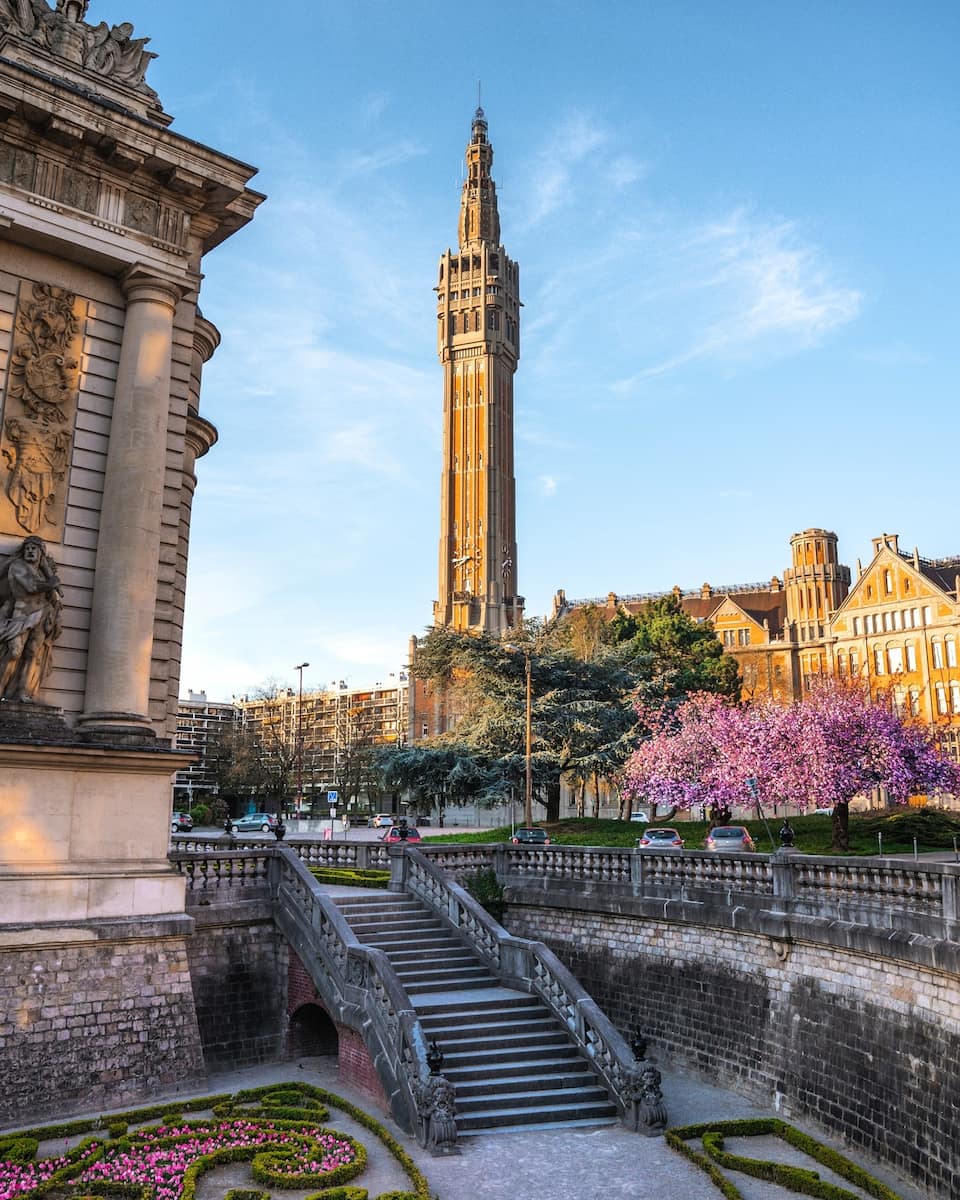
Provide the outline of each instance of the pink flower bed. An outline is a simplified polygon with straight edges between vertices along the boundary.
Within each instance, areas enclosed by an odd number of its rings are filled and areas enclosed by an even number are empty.
[[[270,1166],[276,1173],[290,1176],[322,1174],[354,1162],[357,1155],[351,1143],[320,1127],[289,1130],[276,1127],[272,1121],[240,1119],[216,1123],[210,1122],[172,1127],[162,1126],[139,1131],[116,1145],[92,1144],[76,1159],[64,1155],[31,1163],[0,1162],[0,1200],[10,1200],[29,1192],[72,1164],[70,1187],[99,1181],[151,1186],[156,1200],[179,1200],[183,1190],[185,1172],[199,1159],[214,1152],[234,1148],[257,1147],[288,1150],[289,1154],[273,1161]]]

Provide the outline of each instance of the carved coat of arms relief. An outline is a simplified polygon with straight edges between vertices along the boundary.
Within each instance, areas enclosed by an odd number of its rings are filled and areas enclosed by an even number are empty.
[[[15,317],[13,339],[0,437],[0,532],[15,534],[30,533],[52,541],[62,541],[69,467],[79,388],[83,329],[86,316],[86,302],[64,288],[42,283],[22,284]]]

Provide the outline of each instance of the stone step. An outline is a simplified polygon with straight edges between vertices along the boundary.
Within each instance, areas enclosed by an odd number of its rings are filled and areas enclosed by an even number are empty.
[[[466,1019],[468,1015],[458,1014],[463,1019],[457,1024],[438,1021],[435,1017],[428,1020],[421,1018],[421,1022],[430,1037],[442,1044],[449,1038],[461,1041],[468,1038],[481,1042],[522,1033],[558,1033],[558,1026],[552,1017],[544,1011],[522,1010],[511,1019],[489,1021],[476,1019],[476,1013],[473,1021]]]
[[[578,1119],[566,1119],[551,1121],[541,1121],[533,1120],[528,1123],[514,1123],[495,1126],[474,1126],[472,1120],[469,1128],[461,1128],[458,1122],[458,1135],[468,1137],[539,1131],[555,1131],[559,1128],[593,1128],[618,1124],[620,1119],[617,1115],[606,1117],[590,1117]]]
[[[481,960],[466,947],[459,943],[444,942],[443,945],[429,948],[391,949],[387,951],[392,963],[398,965],[407,962],[442,961],[448,958],[466,958],[476,963]]]
[[[583,1087],[530,1089],[527,1081],[523,1082],[528,1085],[515,1090],[507,1089],[461,1096],[458,1090],[456,1097],[458,1114],[467,1115],[484,1110],[491,1111],[532,1109],[541,1110],[568,1105],[583,1106],[599,1106],[613,1107],[605,1089],[597,1085]]]
[[[368,934],[379,936],[393,935],[410,939],[422,937],[443,935],[453,940],[446,926],[437,920],[427,920],[417,917],[399,917],[399,916],[361,922],[356,920],[349,922],[353,930],[361,940]]]
[[[539,1030],[531,1033],[513,1033],[507,1032],[484,1039],[473,1037],[460,1037],[448,1038],[438,1043],[447,1061],[454,1065],[466,1065],[470,1060],[467,1056],[490,1052],[498,1056],[498,1061],[504,1061],[517,1049],[537,1048],[552,1053],[558,1048],[569,1044],[564,1032],[557,1027],[552,1031]]]
[[[539,1074],[532,1072],[517,1073],[473,1080],[458,1079],[455,1085],[458,1108],[470,1100],[523,1093],[528,1095],[543,1096],[559,1093],[576,1092],[580,1094],[589,1091],[608,1099],[605,1089],[597,1083],[597,1079],[582,1062],[579,1070],[570,1073],[552,1072]],[[445,1075],[450,1078],[449,1072],[444,1071]]]
[[[565,1057],[558,1053],[545,1058],[541,1053],[533,1054],[528,1058],[518,1058],[515,1054],[508,1062],[484,1061],[474,1065],[462,1066],[450,1065],[445,1061],[442,1069],[443,1073],[457,1088],[477,1082],[486,1083],[503,1078],[509,1078],[522,1071],[525,1077],[547,1076],[586,1069],[584,1060],[571,1048]]]
[[[431,1033],[437,1031],[454,1032],[463,1027],[471,1027],[481,1024],[493,1024],[500,1025],[540,1018],[547,1013],[541,1006],[534,1004],[526,1006],[510,1006],[490,1005],[479,1011],[475,1008],[465,1010],[461,1008],[442,1009],[438,1007],[436,1011],[429,1013],[422,1012],[418,1014],[422,1025]]]
[[[424,995],[440,993],[459,990],[463,985],[468,984],[470,988],[491,988],[499,986],[499,981],[494,977],[472,976],[465,980],[453,979],[443,981],[439,980],[434,982],[415,982],[406,987],[409,997],[415,1008],[419,1008],[419,998]]]
[[[469,1020],[477,1010],[490,1011],[506,1006],[517,1007],[542,1007],[542,1002],[538,997],[511,989],[501,988],[498,995],[490,997],[475,997],[468,995],[461,998],[461,1011],[465,1011]],[[418,1016],[428,1018],[443,1012],[451,1011],[449,1003],[435,1002],[418,1006]]]
[[[617,1108],[608,1099],[598,1102],[573,1100],[541,1107],[503,1106],[487,1110],[478,1109],[467,1113],[457,1113],[457,1133],[502,1132],[508,1127],[528,1128],[532,1125],[550,1128],[559,1125],[567,1126],[573,1124],[592,1125],[604,1123],[612,1123],[618,1119]]]
[[[465,985],[471,985],[476,981],[483,981],[494,978],[485,968],[479,965],[468,964],[437,968],[410,966],[396,967],[396,976],[408,989],[419,990],[424,983],[441,983],[445,990],[455,990]]]

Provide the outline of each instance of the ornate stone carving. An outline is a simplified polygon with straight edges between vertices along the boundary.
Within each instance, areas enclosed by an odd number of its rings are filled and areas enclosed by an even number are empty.
[[[424,1080],[415,1081],[413,1087],[418,1119],[417,1141],[420,1146],[437,1155],[457,1154],[456,1143],[457,1138],[455,1088],[442,1074],[431,1074]]]
[[[629,1127],[650,1136],[661,1134],[667,1123],[667,1114],[661,1089],[662,1075],[651,1060],[641,1060],[634,1065],[623,1084],[623,1100],[628,1104]]]
[[[111,26],[104,22],[92,27],[84,22],[89,0],[56,0],[55,8],[51,8],[47,0],[0,0],[0,23],[88,71],[129,87],[155,100],[157,94],[145,83],[145,74],[150,62],[157,55],[145,49],[150,38],[133,38],[133,25],[127,22]]]
[[[7,701],[35,701],[51,666],[52,648],[61,631],[60,617],[62,595],[54,561],[47,554],[43,541],[36,537],[27,537],[15,552],[0,563],[0,697]]]
[[[7,471],[0,511],[0,531],[39,534],[60,540],[66,504],[66,482],[79,384],[80,355],[85,303],[63,288],[38,283],[33,285],[30,300],[21,295],[15,319],[15,338],[10,366],[10,377],[0,443],[0,454]]]

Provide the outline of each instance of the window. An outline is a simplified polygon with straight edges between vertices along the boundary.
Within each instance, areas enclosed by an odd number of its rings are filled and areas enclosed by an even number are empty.
[[[893,619],[893,627],[895,631],[899,631],[902,627],[902,620],[900,610],[895,610],[892,615]]]
[[[903,621],[903,628],[908,629],[913,628],[913,620],[912,611],[908,609],[903,611],[902,617]]]
[[[885,663],[884,660],[884,652],[881,648],[874,651],[874,658],[875,674],[879,676],[884,674]]]
[[[852,678],[859,673],[859,657],[857,651],[851,649],[849,657],[850,674]]]
[[[893,592],[893,581],[892,572],[888,569],[884,571],[884,585],[886,593],[889,594]]]
[[[885,631],[889,632],[893,630],[893,614],[889,611],[883,612],[883,626]]]
[[[908,671],[916,671],[917,667],[917,663],[915,646],[911,643],[908,643],[905,648],[906,652],[906,667]]]
[[[947,715],[948,710],[947,705],[946,686],[942,683],[936,683],[936,695],[937,711],[939,715]]]
[[[855,636],[859,636],[861,632],[861,620],[859,616],[854,616],[852,624],[853,624],[853,633]]]
[[[845,676],[846,672],[846,656],[841,650],[837,656],[837,674],[841,677]]]
[[[931,645],[932,658],[932,662],[934,669],[942,669],[944,665],[943,650],[942,644],[938,641],[934,641]]]
[[[920,714],[920,696],[919,689],[915,688],[911,688],[909,693],[910,697],[910,709],[911,715],[916,716]]]
[[[931,606],[924,606],[923,610],[923,623],[926,625],[931,624],[933,619],[932,608]]]
[[[957,667],[957,658],[955,641],[951,636],[945,639],[946,659],[947,666],[953,668]]]
[[[736,639],[735,631],[731,630],[725,630],[723,633],[723,645],[726,647],[731,647],[735,645]]]
[[[951,709],[954,714],[960,712],[960,683],[952,681],[950,684],[950,689]]]
[[[900,673],[903,671],[903,652],[901,648],[897,647],[892,647],[887,652],[888,656],[889,668],[891,674]]]

